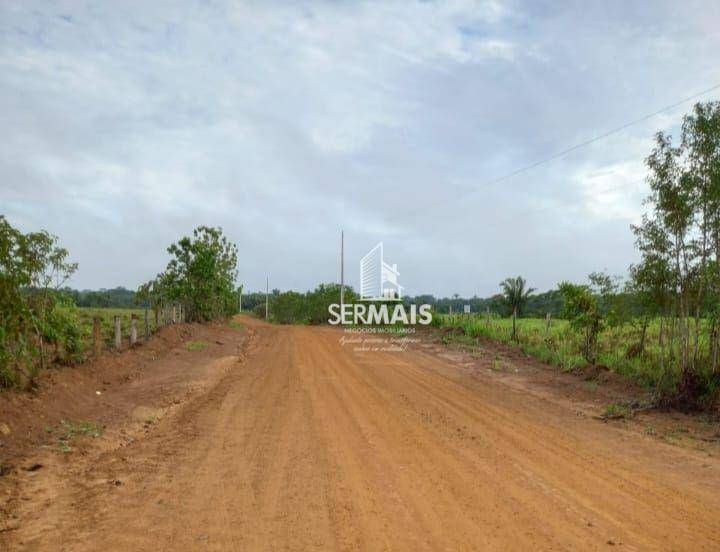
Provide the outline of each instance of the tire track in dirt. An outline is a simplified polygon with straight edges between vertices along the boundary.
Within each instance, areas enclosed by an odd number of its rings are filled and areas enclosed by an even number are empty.
[[[644,516],[652,518],[663,512],[669,519],[681,517],[685,523],[677,525],[676,529],[690,538],[697,533],[710,532],[716,539],[719,532],[717,510],[709,515],[704,507],[688,508],[687,496],[635,471],[628,471],[618,459],[608,462],[595,446],[592,439],[579,440],[575,438],[567,444],[568,432],[564,426],[561,434],[553,430],[553,424],[545,420],[539,425],[532,417],[543,419],[545,410],[549,405],[542,403],[542,409],[535,407],[523,397],[525,414],[520,408],[515,410],[516,420],[511,420],[503,413],[514,409],[513,393],[502,393],[503,403],[501,408],[491,407],[492,396],[467,396],[458,385],[443,376],[421,371],[422,360],[404,355],[399,362],[403,365],[393,372],[403,379],[412,379],[427,392],[428,400],[438,399],[441,411],[456,412],[458,416],[472,416],[474,411],[482,415],[475,422],[492,421],[484,424],[484,430],[492,435],[493,447],[505,454],[512,461],[510,466],[533,476],[532,481],[551,491],[558,497],[568,494],[562,490],[570,486],[578,490],[574,499],[582,498],[582,506],[605,505],[605,509],[594,507],[592,519],[612,511],[614,524],[628,527],[643,526],[636,511],[645,509]],[[570,423],[569,427],[581,427],[592,436],[607,438],[607,427],[594,421],[583,420]],[[672,538],[665,535],[666,527],[659,525],[654,527],[664,533],[653,542],[656,547]],[[553,468],[540,470],[536,468],[544,464]],[[435,377],[435,384],[431,387],[427,384]],[[608,502],[614,502],[613,508],[607,509]],[[653,504],[652,510],[646,507],[647,503]],[[392,360],[388,359],[388,366],[392,366]],[[451,400],[454,394],[458,400]]]

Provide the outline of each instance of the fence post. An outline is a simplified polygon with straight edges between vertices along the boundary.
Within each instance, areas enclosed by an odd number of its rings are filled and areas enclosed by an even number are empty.
[[[99,357],[101,353],[102,347],[101,324],[101,319],[98,315],[93,318],[93,349],[95,357]]]
[[[121,318],[117,314],[114,318],[114,345],[116,350],[120,350],[122,344],[121,327]]]
[[[130,340],[130,345],[133,346],[137,343],[137,322],[138,316],[134,312],[131,316]]]
[[[486,308],[486,324],[489,328],[490,324],[490,310],[488,305]]]
[[[149,316],[149,312],[147,308],[144,311],[144,318],[145,340],[148,341],[150,337]]]
[[[172,307],[172,311],[171,320],[174,325],[177,321],[177,308],[175,304],[173,304]]]
[[[547,338],[549,334],[551,325],[551,313],[549,312],[547,313],[546,314],[546,326],[545,337]]]
[[[160,328],[160,309],[159,305],[155,305],[154,310],[155,323],[155,327],[156,331]]]

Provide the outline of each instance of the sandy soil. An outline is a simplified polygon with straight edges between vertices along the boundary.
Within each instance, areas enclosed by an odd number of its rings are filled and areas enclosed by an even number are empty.
[[[490,370],[479,370],[430,344],[420,344],[402,352],[354,351],[337,329],[269,326],[245,317],[243,331],[217,330],[219,343],[200,352],[179,347],[139,374],[134,383],[153,382],[164,391],[139,395],[134,405],[131,392],[118,389],[117,414],[107,420],[103,437],[82,441],[68,454],[47,447],[21,459],[0,481],[8,519],[0,534],[0,549],[23,550],[589,550],[617,547],[624,550],[720,550],[720,463],[714,450],[696,450],[669,444],[619,424],[605,424],[548,387],[534,393],[520,383],[518,372],[506,378]],[[189,389],[177,372],[188,373],[195,383]]]

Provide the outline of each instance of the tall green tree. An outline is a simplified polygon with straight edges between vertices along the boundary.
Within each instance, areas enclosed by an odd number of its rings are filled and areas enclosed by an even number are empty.
[[[674,146],[670,135],[657,133],[655,147],[646,160],[651,193],[646,202],[650,208],[640,224],[633,227],[642,261],[631,268],[635,288],[655,299],[660,315],[659,359],[663,375],[659,393],[660,402],[691,408],[709,406],[716,400],[720,386],[720,338],[718,330],[718,302],[720,298],[720,101],[694,105],[693,113],[684,116],[680,145]],[[703,338],[703,328],[709,325],[709,339]]]
[[[184,307],[188,321],[204,322],[233,314],[237,309],[237,294],[235,284],[237,276],[237,246],[229,241],[224,235],[221,228],[199,226],[193,232],[192,237],[185,237],[168,247],[168,252],[173,256],[164,272],[140,288],[141,297],[149,297],[153,305],[180,302]]]
[[[591,364],[596,363],[598,350],[598,338],[603,328],[604,320],[598,305],[598,295],[594,294],[589,286],[573,284],[567,281],[559,284],[559,289],[564,298],[563,316],[570,321],[570,326],[582,335],[581,351],[586,361]]]

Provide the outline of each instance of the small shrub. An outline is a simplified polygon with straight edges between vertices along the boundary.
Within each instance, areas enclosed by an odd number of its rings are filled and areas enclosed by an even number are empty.
[[[190,341],[186,342],[186,349],[189,351],[200,351],[204,350],[207,346],[208,345],[204,342],[198,341]]]
[[[81,422],[77,424],[67,420],[62,420],[58,432],[58,449],[62,452],[66,453],[72,450],[71,444],[77,436],[84,436],[94,438],[100,437],[103,432],[103,427],[93,422]],[[52,433],[52,428],[45,428],[45,432]]]
[[[253,307],[252,312],[255,317],[264,319],[265,318],[266,310],[266,306],[264,302],[258,304]]]
[[[616,403],[612,403],[607,405],[601,416],[602,418],[607,420],[612,419],[624,419],[628,418],[631,414],[631,409],[627,406]]]

